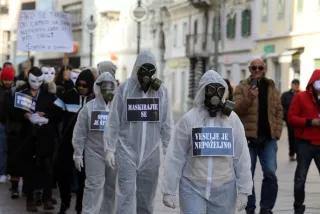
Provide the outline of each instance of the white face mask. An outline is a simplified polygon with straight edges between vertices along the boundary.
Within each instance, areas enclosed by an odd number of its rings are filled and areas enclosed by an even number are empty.
[[[47,83],[52,82],[54,80],[55,74],[55,69],[52,67],[42,67],[41,70],[43,74],[44,78],[44,81]]]
[[[34,75],[30,73],[28,78],[28,82],[31,88],[35,90],[38,90],[42,84],[44,79],[44,75],[38,76],[34,76]]]
[[[73,81],[74,85],[79,75],[79,73],[77,72],[71,71],[70,74],[70,79]]]
[[[316,80],[313,84],[314,89],[320,92],[320,80]]]

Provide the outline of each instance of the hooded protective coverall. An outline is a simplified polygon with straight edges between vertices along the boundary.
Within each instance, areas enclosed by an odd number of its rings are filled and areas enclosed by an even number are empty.
[[[135,63],[131,77],[125,82],[120,85],[114,98],[111,107],[110,114],[105,134],[105,148],[111,152],[116,151],[115,158],[118,169],[117,174],[116,209],[116,214],[148,214],[153,213],[153,201],[155,196],[158,180],[160,160],[160,140],[165,150],[169,142],[172,124],[172,118],[169,105],[167,89],[162,84],[157,91],[150,89],[145,93],[141,90],[137,75],[138,69],[147,62],[156,66],[154,56],[149,52],[144,51],[139,54]],[[129,122],[127,119],[127,109],[126,107],[128,98],[159,98],[159,107],[160,113],[158,122],[149,122],[145,121],[135,122]]]
[[[210,117],[208,111],[204,105],[205,95],[205,86],[211,83],[220,83],[227,89],[227,85],[220,75],[214,71],[210,70],[205,73],[201,78],[199,88],[194,101],[194,107],[181,118],[175,126],[174,133],[170,142],[165,160],[164,171],[164,179],[162,185],[162,190],[164,194],[175,195],[179,184],[179,192],[181,213],[188,214],[200,213],[203,214],[234,214],[237,196],[237,192],[248,195],[251,193],[253,184],[250,169],[250,158],[243,126],[237,115],[233,112],[228,116],[218,112],[216,117]],[[192,129],[201,127],[220,127],[233,129],[234,156],[221,156],[193,157]],[[222,101],[229,95],[226,89]]]
[[[100,114],[104,119],[99,120],[95,113],[104,113],[104,116],[109,113],[109,103],[107,105],[101,93],[100,87],[97,83],[108,81],[113,82],[116,87],[116,81],[110,73],[106,72],[100,75],[95,82],[94,87],[95,98],[86,104],[79,113],[74,129],[72,142],[74,150],[74,156],[82,156],[84,150],[86,182],[85,180],[85,184],[82,213],[85,214],[93,214],[106,213],[111,214],[114,212],[115,186],[115,178],[116,174],[114,170],[105,163],[105,156],[103,138],[104,125],[100,125],[106,123],[106,119]],[[99,124],[98,126],[92,126],[95,122]],[[102,203],[103,201],[103,209],[101,209]]]

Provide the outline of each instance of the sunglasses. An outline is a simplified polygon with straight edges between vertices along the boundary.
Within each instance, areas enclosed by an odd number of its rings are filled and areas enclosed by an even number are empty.
[[[86,84],[78,84],[78,88],[83,87],[81,88],[86,88],[90,87]]]
[[[264,66],[258,66],[252,65],[254,66],[250,66],[250,69],[254,71],[257,70],[261,71],[264,70]]]

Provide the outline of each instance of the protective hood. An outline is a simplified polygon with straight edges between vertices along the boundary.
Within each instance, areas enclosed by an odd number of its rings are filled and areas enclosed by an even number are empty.
[[[306,88],[307,91],[311,91],[313,86],[313,84],[316,80],[320,80],[320,69],[316,69],[311,76],[307,85]]]
[[[149,63],[155,66],[156,68],[156,61],[153,54],[149,51],[143,50],[138,56],[134,65],[133,70],[131,76],[131,78],[137,81],[138,83],[137,73],[140,67],[144,64]]]
[[[100,62],[97,66],[99,74],[99,75],[105,72],[108,72],[111,73],[114,77],[117,69],[117,66],[110,61],[103,61],[101,62]]]
[[[100,86],[99,86],[96,84],[102,82],[106,81],[110,81],[114,83],[115,86],[114,95],[116,90],[117,85],[116,80],[112,75],[112,74],[108,72],[103,72],[105,73],[100,74],[94,84],[94,92],[96,99],[99,104],[104,105],[101,103],[105,103],[105,102],[101,93]]]
[[[208,70],[208,71],[204,73],[200,80],[199,85],[194,101],[194,105],[198,107],[204,107],[205,93],[205,86],[211,83],[218,83],[222,84],[225,88],[226,89],[222,99],[222,103],[223,101],[224,103],[228,96],[228,85],[220,75],[220,74],[213,70]]]

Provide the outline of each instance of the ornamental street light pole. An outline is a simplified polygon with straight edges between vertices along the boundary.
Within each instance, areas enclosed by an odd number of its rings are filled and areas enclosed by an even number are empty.
[[[141,22],[146,18],[147,14],[147,10],[142,4],[141,0],[138,0],[137,3],[137,7],[133,10],[133,14],[132,14],[134,19],[137,23],[137,54],[141,53],[140,52],[141,34]]]
[[[89,65],[92,66],[93,56],[93,36],[94,30],[96,27],[96,21],[95,23],[93,15],[91,15],[89,20],[86,25],[89,32],[89,37],[90,35],[89,41],[90,39],[89,44]]]

